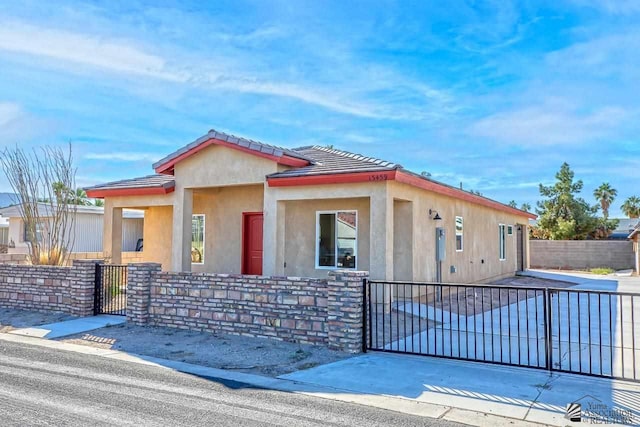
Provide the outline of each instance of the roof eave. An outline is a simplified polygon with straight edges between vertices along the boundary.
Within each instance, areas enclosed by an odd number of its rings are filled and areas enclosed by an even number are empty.
[[[175,191],[175,185],[168,185],[165,184],[161,186],[151,187],[134,187],[112,188],[95,189],[87,191],[87,197],[98,199],[103,199],[107,197],[125,197],[138,196],[161,195],[167,195]]]

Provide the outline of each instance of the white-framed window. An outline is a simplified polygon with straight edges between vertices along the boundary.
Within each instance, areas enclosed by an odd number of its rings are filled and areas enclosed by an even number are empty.
[[[507,225],[507,235],[511,236],[512,234],[513,236],[513,225]]]
[[[357,263],[357,211],[316,211],[316,242],[315,269],[356,269]]]
[[[506,260],[506,225],[502,224],[499,224],[499,259],[502,260]]]
[[[43,237],[45,232],[46,225],[44,221],[39,221],[35,223],[35,230],[31,231],[28,229],[27,224],[23,221],[23,242],[32,243],[36,243],[36,242],[40,243],[43,241]],[[32,234],[35,233],[35,235]]]
[[[455,244],[456,252],[462,252],[463,250],[463,217],[459,216],[455,216]]]
[[[191,255],[191,259],[193,264],[204,264],[205,248],[205,215],[202,214],[192,215],[192,232]]]

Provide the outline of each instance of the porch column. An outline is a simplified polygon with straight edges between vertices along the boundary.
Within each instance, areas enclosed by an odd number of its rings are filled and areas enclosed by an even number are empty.
[[[110,199],[105,199],[103,227],[103,256],[105,259],[109,259],[112,264],[122,264],[122,208],[113,207],[113,203]]]
[[[270,189],[265,184],[264,199],[263,236],[263,275],[271,276],[278,275],[284,275],[285,222],[285,205],[283,201],[278,201],[274,190]]]
[[[370,276],[372,280],[385,280],[389,281],[394,279],[393,263],[394,259],[393,249],[394,245],[394,202],[386,185],[371,194],[370,201]]]
[[[193,190],[181,188],[176,189],[173,208],[173,223],[172,246],[172,271],[181,272],[191,272],[191,266],[192,227],[193,199]]]

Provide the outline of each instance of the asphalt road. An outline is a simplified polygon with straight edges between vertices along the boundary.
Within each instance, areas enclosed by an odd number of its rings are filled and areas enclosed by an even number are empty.
[[[0,341],[0,426],[96,426],[100,425],[135,426],[258,426],[271,425],[296,426],[462,426],[455,423],[397,413],[380,409],[290,393],[254,388],[245,384],[213,379],[205,379],[161,368],[27,345]]]

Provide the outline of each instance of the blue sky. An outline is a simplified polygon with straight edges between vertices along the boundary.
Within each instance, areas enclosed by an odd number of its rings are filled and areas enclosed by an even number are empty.
[[[273,1],[166,1],[162,2],[112,1],[28,1],[0,3],[0,145],[74,144],[79,186],[152,173],[151,163],[214,128],[287,148],[318,143],[394,161],[414,171],[429,171],[434,179],[476,190],[498,201],[536,204],[539,183],[550,183],[564,160],[586,184],[582,195],[593,204],[592,190],[605,180],[620,191],[611,213],[618,216],[621,201],[640,192],[637,175],[640,168],[640,25],[640,1],[627,0],[415,2]]]

